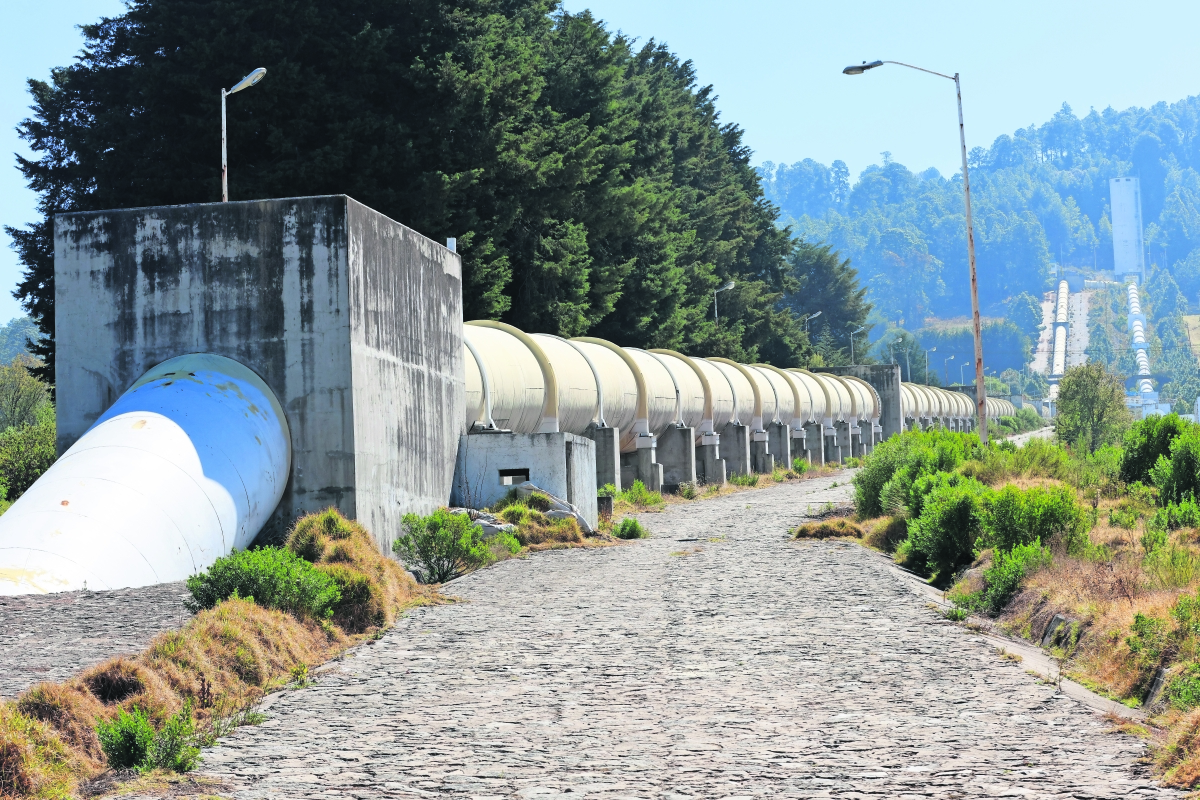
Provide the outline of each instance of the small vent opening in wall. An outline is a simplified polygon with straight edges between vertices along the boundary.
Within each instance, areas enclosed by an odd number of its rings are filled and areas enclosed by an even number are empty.
[[[530,473],[528,468],[522,469],[503,469],[499,470],[500,484],[504,486],[516,485],[525,482],[529,481],[529,475]]]

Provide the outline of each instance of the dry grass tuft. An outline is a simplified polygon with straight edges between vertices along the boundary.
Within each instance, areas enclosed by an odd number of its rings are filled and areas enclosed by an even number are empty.
[[[139,656],[112,658],[64,684],[43,683],[26,691],[15,703],[0,703],[0,796],[67,797],[80,780],[99,774],[105,764],[93,726],[98,719],[112,719],[120,709],[141,708],[159,725],[191,698],[198,724],[216,730],[216,719],[244,710],[267,692],[287,685],[294,670],[321,663],[365,635],[391,623],[403,608],[436,601],[437,595],[418,586],[398,564],[381,553],[373,537],[361,526],[331,509],[301,518],[288,536],[288,546],[303,557],[310,558],[337,581],[344,597],[334,613],[333,624],[304,619],[242,599],[229,599],[195,616],[181,630],[162,633]]]
[[[46,723],[32,719],[17,711],[14,704],[0,704],[0,797],[68,798],[73,793],[81,766],[74,755]]]
[[[15,710],[27,717],[49,725],[67,745],[86,761],[88,765],[97,769],[102,765],[104,758],[94,726],[97,719],[107,716],[105,706],[84,686],[75,682],[68,684],[41,683],[24,692],[15,703]]]
[[[799,526],[794,533],[794,538],[801,539],[854,538],[860,540],[863,536],[863,529],[847,518],[836,518],[807,523]]]
[[[886,553],[894,553],[897,547],[907,536],[907,520],[899,515],[893,517],[883,517],[861,523],[865,529],[864,542],[867,546]]]
[[[547,545],[581,544],[585,543],[585,536],[574,518],[550,519],[534,512],[521,522],[517,529],[516,537],[522,546],[532,550],[545,549]]]

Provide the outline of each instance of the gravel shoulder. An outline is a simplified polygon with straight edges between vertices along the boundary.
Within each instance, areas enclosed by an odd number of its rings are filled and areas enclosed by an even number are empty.
[[[811,508],[846,502],[845,475],[739,493],[641,516],[654,538],[607,548],[543,552],[471,574],[446,588],[463,602],[413,610],[379,641],[356,649],[321,672],[317,685],[272,696],[263,725],[244,728],[204,755],[203,775],[223,783],[238,798],[383,797],[543,798],[876,797],[1182,798],[1182,794],[1158,787],[1138,761],[1146,752],[1140,740],[1111,733],[1105,720],[997,655],[989,642],[936,616],[878,555],[846,542],[789,542],[785,533]]]

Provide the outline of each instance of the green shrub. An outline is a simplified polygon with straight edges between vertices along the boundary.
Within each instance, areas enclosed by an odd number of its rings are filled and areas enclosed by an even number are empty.
[[[756,474],[741,474],[735,473],[729,476],[729,482],[737,486],[746,487],[752,487],[757,486],[760,477]]]
[[[972,478],[964,478],[956,483],[947,483],[936,488],[925,498],[920,516],[909,522],[909,543],[912,551],[921,555],[929,569],[943,577],[949,576],[960,567],[970,563],[974,556],[976,542],[984,532],[985,502],[991,490]]]
[[[912,541],[906,538],[897,545],[894,554],[894,559],[897,564],[919,575],[928,575],[929,567],[925,555],[921,552],[914,549]]]
[[[622,520],[620,524],[614,528],[613,535],[620,539],[627,540],[648,538],[650,534],[635,518],[627,517]]]
[[[618,491],[613,483],[608,483],[598,489],[598,497],[615,497],[618,493]]]
[[[944,610],[942,613],[943,617],[951,621],[958,622],[965,621],[969,615],[969,609],[962,607],[953,607]]]
[[[884,486],[896,479],[889,497],[906,499],[912,483],[921,475],[939,472],[952,472],[979,448],[978,435],[955,433],[938,428],[928,431],[908,431],[883,441],[864,459],[862,468],[854,475],[855,506],[861,518],[872,518],[891,512],[883,503]]]
[[[987,545],[1007,552],[1016,546],[1038,541],[1061,544],[1068,553],[1080,555],[1087,549],[1087,516],[1077,502],[1074,490],[1065,486],[1049,488],[1033,487],[1024,491],[1009,484],[991,496],[986,509]]]
[[[119,709],[117,718],[111,722],[100,721],[96,727],[96,733],[102,750],[110,767],[116,769],[136,769],[142,767],[147,761],[147,757],[155,737],[154,727],[145,712],[136,707],[129,713],[123,708]]]
[[[1136,527],[1139,517],[1136,511],[1131,508],[1112,508],[1109,513],[1109,525],[1130,530]]]
[[[284,548],[266,547],[260,549],[235,552],[219,559],[206,571],[188,578],[187,586],[193,598],[184,602],[193,612],[214,607],[220,602],[233,596],[254,600],[259,606],[278,609],[300,617],[328,619],[341,597],[333,579],[296,554]]]
[[[695,484],[690,482],[684,482],[679,484],[678,489],[678,495],[684,499],[692,500],[698,497],[698,492]]]
[[[505,553],[509,555],[514,555],[520,552],[522,546],[516,536],[506,531],[501,531],[491,538],[488,543],[493,552],[498,553]]]
[[[525,498],[524,503],[530,508],[541,512],[545,512],[551,510],[553,503],[549,496],[543,493],[537,492],[532,492]]]
[[[1200,664],[1192,663],[1185,665],[1183,669],[1170,680],[1164,692],[1165,699],[1174,707],[1181,710],[1187,710],[1200,705]]]
[[[1180,502],[1189,497],[1193,498],[1200,494],[1200,425],[1189,425],[1186,430],[1170,442],[1170,456],[1160,455],[1150,471],[1150,479],[1159,491],[1160,503]]]
[[[7,499],[14,502],[56,461],[56,429],[55,422],[51,419],[47,422],[40,421],[36,424],[9,428],[0,433],[0,480],[7,489]]]
[[[1192,550],[1172,540],[1159,545],[1147,554],[1143,566],[1155,585],[1162,588],[1184,587],[1190,584],[1197,573],[1197,558]]]
[[[1125,434],[1119,469],[1120,480],[1126,483],[1141,482],[1149,482],[1150,472],[1160,457],[1169,457],[1171,445],[1175,439],[1189,429],[1192,425],[1173,413],[1165,416],[1153,415],[1135,423]]]
[[[1189,496],[1179,503],[1169,503],[1156,511],[1151,524],[1158,528],[1170,531],[1179,529],[1200,527],[1200,507],[1193,498]]]
[[[1131,634],[1126,640],[1127,645],[1143,671],[1158,666],[1163,654],[1170,645],[1171,638],[1166,621],[1160,618],[1139,613],[1135,613]]]
[[[171,716],[154,737],[148,749],[144,763],[144,767],[154,767],[180,773],[188,772],[194,769],[199,759],[199,749],[194,744],[196,737],[192,713],[192,700],[188,698],[179,712]]]
[[[402,519],[403,534],[394,541],[393,549],[406,564],[419,570],[422,580],[427,583],[443,583],[487,564],[493,560],[492,553],[482,538],[482,528],[471,521],[466,514],[453,514],[445,509],[439,509],[426,517],[408,513]]]
[[[807,460],[801,457],[793,458],[791,467],[792,471],[798,475],[802,475],[806,473],[810,467],[810,466]]]
[[[664,501],[660,492],[649,491],[642,480],[635,480],[629,488],[618,493],[617,498],[636,507],[650,507],[662,505]]]
[[[330,578],[338,590],[339,598],[332,607],[332,620],[349,633],[360,633],[374,627],[382,626],[386,620],[383,591],[378,582],[369,575],[346,564],[335,563],[318,565],[316,569]]]
[[[1148,525],[1141,538],[1141,543],[1147,555],[1151,555],[1166,546],[1169,540],[1169,535],[1164,529]]]
[[[982,604],[995,615],[1004,609],[1019,590],[1024,578],[1041,568],[1049,566],[1052,560],[1051,552],[1042,546],[1039,540],[1030,543],[1014,545],[1010,551],[996,550],[991,565],[983,572],[983,579],[986,587],[982,599]]]

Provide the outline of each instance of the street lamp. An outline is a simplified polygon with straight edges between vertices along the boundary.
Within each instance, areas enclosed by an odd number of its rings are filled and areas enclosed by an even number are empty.
[[[806,315],[803,319],[803,323],[804,321],[806,335],[808,334],[809,328],[809,321],[818,317],[824,312],[822,311],[818,311],[812,314]]]
[[[226,104],[226,97],[255,85],[260,82],[266,73],[266,69],[261,67],[255,69],[229,90],[221,89],[221,145],[222,167],[222,202],[228,202],[228,187],[227,183],[228,169],[227,165]]]
[[[925,385],[929,386],[928,381],[928,375],[929,371],[928,367],[929,361],[929,353],[936,351],[936,346],[927,350],[926,349],[925,374]]]
[[[869,63],[864,62],[860,65],[846,67],[842,72],[847,75],[858,75],[887,63],[903,66],[954,81],[957,95],[961,154],[964,183],[965,212],[974,336],[977,414],[979,418],[979,436],[982,444],[987,444],[986,395],[983,366],[983,355],[981,333],[981,322],[977,290],[976,265],[966,146],[962,107],[960,78],[958,72],[951,76],[901,62],[877,60]]]
[[[910,353],[908,348],[906,346],[905,351],[907,370],[908,379],[911,384],[911,374]],[[896,339],[895,344],[899,344],[904,342],[903,336]]]
[[[734,281],[731,280],[726,283],[714,291],[714,319],[719,326],[719,319],[717,301],[717,295],[721,292],[733,289],[736,285]]]
[[[965,361],[964,363],[960,365],[960,385],[965,386],[965,378],[963,374],[963,371],[967,365]]]
[[[951,355],[944,360],[944,372],[946,376],[946,381],[949,385],[948,368],[948,361],[953,359],[956,357],[953,355]]]
[[[867,328],[865,326],[861,326],[850,334],[851,361],[854,366],[854,350],[853,339],[855,335],[861,332]]]

